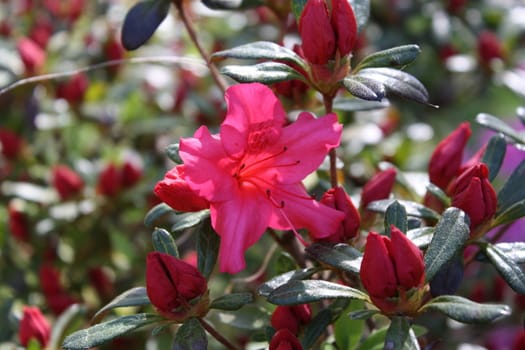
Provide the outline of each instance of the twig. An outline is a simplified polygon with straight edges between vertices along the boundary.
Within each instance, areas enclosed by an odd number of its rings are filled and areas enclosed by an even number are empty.
[[[221,335],[213,326],[203,319],[202,318],[198,318],[199,323],[205,328],[205,330],[228,349],[231,350],[240,350],[228,340]]]

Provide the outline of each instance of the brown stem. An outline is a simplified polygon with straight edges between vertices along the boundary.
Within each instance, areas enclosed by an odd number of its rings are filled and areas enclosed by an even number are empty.
[[[337,161],[336,149],[332,148],[329,152],[330,172],[330,182],[332,187],[334,188],[338,186],[337,171],[336,163]],[[332,113],[333,101],[334,96],[323,95],[323,100],[325,108],[325,111],[327,114]]]
[[[240,350],[228,340],[221,335],[213,326],[203,319],[202,318],[198,318],[199,323],[203,326],[204,329],[218,341],[225,346],[226,349],[233,350]]]
[[[225,92],[227,87],[224,81],[221,79],[220,74],[217,68],[211,61],[210,57],[201,44],[198,38],[194,27],[192,22],[188,19],[184,8],[183,1],[177,0],[173,0],[173,3],[179,12],[181,18],[185,26],[191,40],[196,47],[199,52],[201,56],[205,61],[210,71],[212,78],[223,93]]]

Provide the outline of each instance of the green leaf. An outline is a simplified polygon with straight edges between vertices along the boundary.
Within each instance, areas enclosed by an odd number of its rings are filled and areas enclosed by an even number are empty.
[[[209,308],[224,310],[228,310],[232,311],[240,309],[241,307],[254,301],[253,295],[250,293],[234,293],[226,295],[217,298],[212,301]]]
[[[357,275],[359,274],[362,257],[362,253],[358,250],[346,244],[340,244],[332,245],[324,243],[314,243],[305,248],[307,254],[316,260],[322,263],[341,270]]]
[[[525,199],[517,202],[513,204],[504,211],[498,214],[494,219],[492,226],[495,227],[500,225],[507,224],[511,223],[525,216]]]
[[[402,350],[406,340],[409,338],[410,325],[406,317],[402,316],[396,316],[391,318],[391,323],[387,331],[385,338],[385,342],[384,349],[393,350]]]
[[[181,231],[195,226],[203,222],[210,217],[209,210],[205,209],[207,210],[202,210],[197,212],[193,212],[177,214],[175,224],[170,229],[174,232]]]
[[[374,201],[370,203],[367,207],[367,209],[376,212],[385,213],[390,204],[391,204],[395,201],[399,202],[405,209],[408,216],[412,216],[421,218],[433,221],[437,221],[440,217],[438,213],[431,209],[419,203],[403,200],[395,199],[386,199],[384,200]]]
[[[371,311],[369,310],[363,310],[364,302],[359,300],[352,300],[349,305],[345,310],[345,311],[337,320],[334,324],[334,331],[335,341],[339,350],[350,350],[359,342],[364,330],[365,322],[360,321],[363,319],[349,317],[350,314],[363,311]]]
[[[72,325],[76,322],[84,322],[85,318],[86,308],[84,305],[78,304],[73,304],[64,311],[60,315],[53,323],[52,331],[49,343],[47,347],[49,349],[59,349],[59,343],[64,337],[66,333]]]
[[[449,295],[444,295],[431,300],[422,307],[419,311],[426,311],[430,310],[434,311],[438,311],[459,322],[466,323],[485,323],[492,322],[502,317],[510,315],[511,310],[507,305],[497,304],[480,304],[459,296]]]
[[[66,350],[84,350],[90,348],[95,347],[115,338],[121,336],[134,330],[159,321],[163,319],[157,315],[153,314],[142,313],[138,314],[120,317],[110,321],[98,324],[88,328],[76,332],[66,337],[61,347]]]
[[[264,5],[262,0],[202,0],[202,3],[209,8],[215,10],[236,10],[253,8],[255,7]]]
[[[525,294],[525,274],[514,260],[503,252],[497,247],[491,244],[482,245],[482,249],[487,256],[489,260],[499,273],[514,291],[520,294]]]
[[[429,246],[424,257],[426,276],[427,281],[432,280],[434,276],[445,263],[450,260],[469,238],[470,232],[465,213],[460,209],[451,207],[447,209],[442,215],[436,226],[434,234]]]
[[[302,280],[310,277],[314,274],[320,270],[318,268],[308,267],[310,268],[301,269],[293,271],[288,272],[277,276],[264,283],[259,287],[257,291],[260,296],[268,297],[270,294],[272,292],[279,287],[291,281],[296,280]]]
[[[217,61],[229,58],[241,59],[260,60],[262,59],[288,62],[296,64],[306,70],[307,65],[301,57],[293,51],[283,46],[267,41],[259,41],[243,45],[227,50],[216,52],[212,55],[212,60]]]
[[[498,211],[496,216],[510,208],[512,205],[525,199],[525,186],[523,186],[523,180],[525,177],[525,160],[523,160],[513,172],[501,189],[498,194]]]
[[[206,350],[208,345],[206,334],[204,330],[198,320],[194,318],[191,318],[183,323],[181,327],[179,328],[175,337],[172,349],[175,350]]]
[[[168,213],[174,213],[174,210],[166,204],[164,203],[160,203],[149,210],[149,211],[146,215],[144,221],[145,226],[151,228],[155,227],[155,223],[159,218]]]
[[[443,190],[437,186],[429,182],[426,186],[427,191],[431,194],[435,196],[444,206],[445,207],[449,207],[451,203],[451,200]]]
[[[387,208],[385,215],[384,221],[385,227],[385,231],[389,237],[390,235],[390,225],[393,225],[403,232],[406,233],[408,229],[407,213],[403,205],[396,200],[394,200]]]
[[[363,309],[359,310],[353,311],[348,314],[348,317],[353,320],[365,320],[381,312],[379,310],[371,309]]]
[[[175,143],[167,146],[165,150],[166,155],[174,162],[177,164],[182,164],[183,162],[181,158],[180,159],[179,151],[180,147],[179,143]]]
[[[299,20],[303,10],[308,0],[292,0],[292,11],[297,21]]]
[[[386,93],[384,86],[378,81],[359,76],[353,76],[345,77],[342,82],[347,91],[354,96],[361,99],[369,101],[381,101],[384,97]]]
[[[277,258],[274,265],[274,270],[276,274],[280,274],[297,269],[298,267],[295,261],[290,255],[290,254],[285,252],[281,252]]]
[[[517,264],[525,263],[525,242],[514,242],[510,243],[504,242],[506,243],[498,243],[494,245],[500,252],[513,261]]]
[[[150,301],[147,295],[146,287],[136,287],[126,291],[122,293],[116,297],[102,308],[94,315],[92,319],[92,323],[99,322],[110,310],[121,307],[140,306],[149,305]]]
[[[355,72],[365,68],[388,67],[392,67],[396,68],[406,66],[415,60],[421,51],[418,45],[404,45],[376,52],[364,58],[353,70]]]
[[[420,248],[426,248],[430,243],[432,239],[434,232],[435,229],[432,227],[421,227],[423,228],[411,229],[413,230],[408,230],[406,235],[414,244]]]
[[[328,309],[323,309],[318,313],[306,327],[304,333],[302,340],[302,344],[304,349],[311,349],[316,342],[319,337],[326,331],[327,327],[331,324],[332,320],[332,312]]]
[[[337,98],[334,100],[333,109],[336,110],[345,111],[349,112],[374,110],[383,109],[391,105],[388,99],[384,98],[380,101],[369,101],[358,98]]]
[[[201,224],[197,237],[197,243],[198,269],[207,280],[209,278],[215,266],[217,260],[220,241],[220,239],[211,226],[211,221],[208,219]]]
[[[374,331],[366,337],[363,341],[355,350],[374,350],[378,349],[383,350],[384,346],[385,337],[387,332],[387,327],[382,328]]]
[[[525,144],[525,138],[521,135],[513,128],[504,122],[500,119],[496,117],[486,113],[481,113],[476,116],[476,122],[479,124],[495,131],[503,134],[514,142],[516,143]]]
[[[354,12],[355,17],[357,22],[358,30],[359,33],[365,25],[368,21],[370,14],[370,0],[349,0],[349,2]]]
[[[265,62],[253,65],[231,65],[223,67],[220,71],[223,74],[239,82],[244,83],[258,82],[266,84],[270,84],[295,79],[302,80],[303,78],[301,74],[287,64],[275,62]]]
[[[313,302],[328,299],[344,298],[359,299],[368,301],[369,299],[368,295],[361,291],[356,289],[339,284],[320,280],[305,280],[303,281],[293,280],[279,287],[270,293],[267,298],[269,302],[278,305],[293,305]]]
[[[160,228],[156,228],[152,234],[152,241],[153,247],[155,251],[163,253],[168,254],[174,257],[179,258],[179,254],[177,246],[174,239],[169,232],[164,229]]]
[[[412,327],[409,330],[409,334],[403,346],[403,350],[420,350],[419,341],[418,343],[417,337]]]
[[[489,180],[492,181],[497,175],[500,169],[504,159],[506,151],[506,143],[505,138],[500,135],[494,135],[490,140],[482,157],[481,162],[485,163],[489,170]]]

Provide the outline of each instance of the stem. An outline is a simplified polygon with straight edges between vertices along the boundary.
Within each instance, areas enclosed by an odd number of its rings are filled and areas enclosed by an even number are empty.
[[[334,188],[338,186],[337,173],[337,169],[336,165],[337,159],[336,150],[337,149],[333,148],[329,151],[330,173],[330,182],[332,187]],[[333,101],[333,96],[323,95],[323,100],[326,114],[332,113]]]
[[[225,346],[226,349],[233,350],[239,350],[238,348],[225,338],[209,323],[203,319],[202,318],[198,318],[199,323],[203,326],[204,329],[218,341]]]
[[[177,0],[173,0],[173,3],[179,12],[181,18],[185,26],[191,40],[196,47],[199,52],[201,56],[205,61],[210,71],[212,78],[223,93],[225,92],[227,87],[225,83],[221,78],[216,66],[212,63],[210,57],[201,44],[198,38],[194,27],[192,22],[187,18],[186,13],[184,9],[183,1]]]

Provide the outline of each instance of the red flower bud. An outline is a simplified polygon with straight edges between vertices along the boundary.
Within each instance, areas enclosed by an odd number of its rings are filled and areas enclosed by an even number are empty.
[[[81,177],[74,171],[70,168],[64,165],[59,165],[53,168],[52,179],[52,183],[59,195],[62,200],[66,200],[78,194],[82,190],[84,183]]]
[[[18,209],[16,204],[10,203],[8,207],[8,224],[10,233],[18,240],[27,242],[29,239],[29,234],[27,218],[24,212]]]
[[[368,292],[373,303],[385,313],[402,312],[410,313],[417,310],[421,301],[420,295],[410,290],[416,288],[422,290],[425,280],[425,270],[422,252],[396,227],[391,226],[391,238],[371,232],[367,238],[360,274],[363,285]]]
[[[0,129],[0,150],[4,157],[11,160],[16,158],[20,153],[23,145],[23,141],[18,135],[11,131],[7,129]]]
[[[135,185],[139,181],[142,176],[142,167],[137,164],[131,161],[126,161],[123,165],[121,172],[122,172],[122,187],[129,188]]]
[[[460,168],[464,150],[467,142],[471,134],[470,124],[468,122],[464,122],[455,130],[438,144],[431,157],[429,164],[429,178],[431,183],[446,191],[449,184],[457,175]]]
[[[44,265],[40,268],[39,275],[39,279],[42,291],[45,297],[47,304],[52,312],[56,315],[60,315],[64,311],[73,304],[77,303],[77,300],[67,293],[60,279],[60,272],[52,266]]]
[[[475,228],[479,225],[491,219],[495,214],[497,206],[497,196],[493,187],[488,179],[488,169],[486,165],[482,163],[478,163],[465,170],[456,180],[452,186],[452,206],[462,209],[469,217],[471,230]]]
[[[26,74],[31,75],[35,73],[42,68],[46,60],[46,55],[45,51],[32,40],[28,38],[20,38],[17,43],[17,49],[21,59],[24,65]]]
[[[207,294],[207,281],[196,268],[185,262],[170,255],[158,252],[152,252],[147,255],[146,276],[146,286],[148,296],[151,302],[157,309],[159,313],[165,317],[179,321],[183,320],[191,316],[204,316],[207,312],[208,301]],[[202,297],[196,301],[195,298]]]
[[[271,317],[271,324],[273,328],[277,331],[281,329],[285,328],[291,331],[292,333],[297,335],[301,324],[308,324],[311,320],[311,309],[310,305],[306,304],[300,304],[302,305],[290,306],[278,306],[274,311]]]
[[[89,83],[87,76],[83,73],[78,73],[66,82],[59,84],[56,88],[56,97],[64,99],[73,105],[81,103],[83,101],[85,93],[88,87]]]
[[[361,196],[361,208],[366,208],[370,202],[378,200],[387,199],[391,192],[395,181],[396,175],[396,171],[393,167],[386,170],[376,174],[367,182],[363,188]]]
[[[108,298],[112,296],[114,292],[114,285],[112,280],[106,271],[101,267],[96,267],[89,269],[88,274],[89,280],[91,284],[95,289],[100,297],[104,298]]]
[[[78,19],[82,13],[85,5],[85,0],[71,0],[66,2],[58,0],[44,0],[44,4],[49,11],[55,16],[61,18],[66,19],[73,22]]]
[[[121,189],[121,173],[119,168],[115,164],[111,163],[102,170],[99,176],[97,187],[97,191],[101,194],[110,197],[117,195]]]
[[[485,66],[489,66],[492,60],[497,59],[502,59],[504,56],[504,52],[503,47],[498,37],[493,32],[487,31],[483,31],[478,38],[477,48],[478,54],[481,64]]]
[[[301,344],[294,334],[287,329],[284,328],[277,331],[272,338],[269,345],[269,350],[304,350]]]
[[[351,53],[357,41],[357,22],[353,11],[348,0],[332,0],[331,22],[335,35],[338,49],[341,56],[345,56]]]
[[[184,178],[184,165],[178,165],[172,169],[166,174],[164,179],[157,183],[154,189],[154,193],[164,202],[176,210],[192,212],[193,211],[198,211],[209,208],[209,202],[195,193],[186,182]]]
[[[339,230],[332,235],[321,240],[337,243],[347,242],[349,239],[353,238],[358,234],[360,225],[360,216],[358,211],[352,202],[350,198],[343,188],[339,186],[340,187],[332,188],[323,195],[320,202],[332,208],[339,210],[345,214],[345,218],[341,224]]]
[[[47,320],[37,307],[24,306],[22,319],[20,321],[18,334],[21,346],[27,347],[31,339],[35,339],[39,343],[42,348],[46,347],[50,339],[51,333],[51,327]]]

